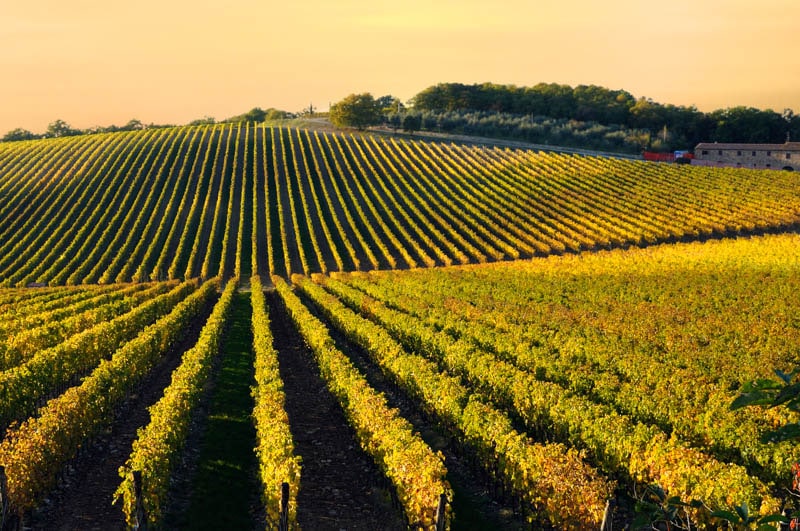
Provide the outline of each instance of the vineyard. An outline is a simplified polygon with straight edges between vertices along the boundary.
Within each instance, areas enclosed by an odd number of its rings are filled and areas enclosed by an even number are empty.
[[[0,144],[0,280],[5,286],[102,284],[198,278],[302,274],[441,266],[499,261],[590,250],[783,229],[796,226],[800,213],[800,194],[794,174],[646,164],[635,161],[526,152],[325,133],[303,130],[226,125],[166,129]]]
[[[254,527],[273,529],[430,529],[483,527],[587,529],[630,524],[638,501],[659,489],[684,504],[681,513],[691,529],[720,526],[712,513],[746,505],[754,515],[781,512],[790,502],[792,465],[800,460],[797,444],[762,442],[762,433],[799,418],[785,409],[729,409],[745,384],[800,365],[800,178],[789,172],[696,167],[239,124],[221,124],[0,144],[0,427],[0,515],[6,528],[56,526],[54,499],[68,491],[72,475],[103,457],[111,476],[92,503],[112,515],[93,520],[101,528],[174,527],[184,511],[177,488],[196,467],[186,450],[199,442],[214,397],[225,392],[226,363],[239,363],[245,417],[248,489],[241,509]],[[121,449],[109,460],[96,441]]]

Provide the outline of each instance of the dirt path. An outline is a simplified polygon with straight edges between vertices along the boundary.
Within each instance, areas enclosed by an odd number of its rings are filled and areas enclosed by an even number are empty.
[[[194,344],[211,308],[211,304],[194,321],[194,325],[184,336],[184,340],[167,354],[142,384],[140,388],[119,410],[115,421],[109,429],[86,446],[80,455],[66,466],[60,486],[47,497],[39,510],[32,514],[28,523],[31,530],[55,531],[90,530],[107,531],[126,528],[120,504],[112,505],[112,497],[121,480],[117,471],[128,458],[138,429],[150,422],[148,408],[161,398],[164,388],[169,384],[172,372],[180,362],[182,353]]]
[[[296,453],[302,457],[301,487],[298,496],[298,521],[303,529],[324,530],[382,530],[405,529],[404,517],[391,505],[389,491],[384,487],[385,481],[373,462],[360,448],[351,429],[347,424],[340,406],[328,391],[318,373],[310,353],[282,307],[275,291],[266,293],[275,346],[279,353],[280,369],[286,395],[286,406]]]

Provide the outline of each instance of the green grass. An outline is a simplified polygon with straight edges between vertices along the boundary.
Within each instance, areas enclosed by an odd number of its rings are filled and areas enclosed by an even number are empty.
[[[197,473],[192,486],[192,495],[186,526],[191,529],[250,529],[254,523],[251,514],[252,502],[258,489],[254,473],[257,465],[253,450],[256,444],[256,434],[250,417],[253,407],[250,389],[254,383],[252,341],[249,294],[237,293],[233,299],[228,327],[221,346],[221,363],[210,401],[206,431],[202,439]]]

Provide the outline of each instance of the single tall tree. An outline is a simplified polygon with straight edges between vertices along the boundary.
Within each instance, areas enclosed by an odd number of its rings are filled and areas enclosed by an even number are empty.
[[[353,127],[362,130],[371,125],[380,123],[382,118],[381,109],[378,103],[370,93],[363,93],[361,94],[352,94],[346,97],[342,100],[332,105],[330,109],[330,120],[335,126],[342,127]]]

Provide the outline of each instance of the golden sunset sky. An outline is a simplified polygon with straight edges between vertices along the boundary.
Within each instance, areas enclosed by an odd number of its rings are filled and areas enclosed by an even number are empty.
[[[133,118],[146,122],[181,124],[208,115],[222,119],[258,106],[298,111],[312,103],[321,110],[351,93],[391,94],[406,100],[436,82],[489,82],[527,86],[543,82],[602,85],[666,103],[695,106],[704,111],[740,105],[800,111],[800,0],[672,0],[664,3],[641,0],[479,0],[302,0],[277,2],[270,0],[141,0],[134,2],[86,0],[0,0],[0,135],[19,126],[39,133],[58,117],[79,128],[124,123]]]

